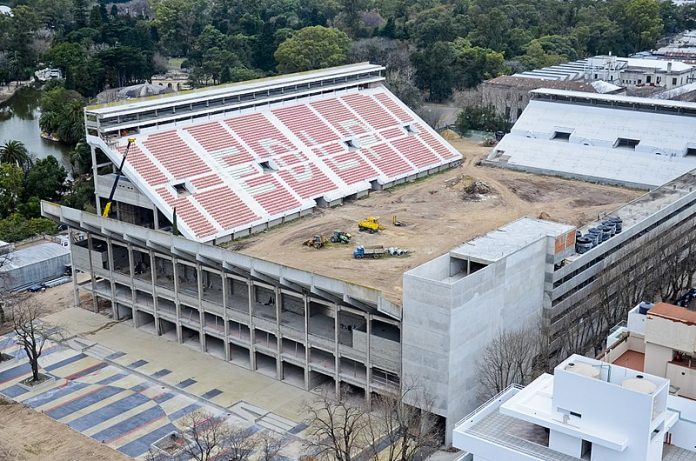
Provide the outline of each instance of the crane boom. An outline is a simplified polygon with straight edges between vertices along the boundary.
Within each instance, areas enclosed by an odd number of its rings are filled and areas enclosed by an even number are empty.
[[[122,174],[122,170],[129,152],[131,145],[135,142],[135,138],[131,137],[127,139],[128,141],[124,155],[119,167],[117,171],[117,174],[113,185],[107,202],[102,214],[103,217],[108,218],[110,211],[114,195],[119,181]]]

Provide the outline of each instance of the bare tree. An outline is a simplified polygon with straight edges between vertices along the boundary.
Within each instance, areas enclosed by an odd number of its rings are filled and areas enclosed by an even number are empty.
[[[437,449],[442,443],[442,434],[437,417],[432,413],[433,403],[432,399],[420,386],[413,384],[403,385],[401,390],[396,396],[379,396],[373,403],[372,411],[368,416],[368,425],[365,431],[370,459],[377,461],[412,461],[433,450]]]
[[[258,442],[259,461],[275,461],[278,459],[278,455],[283,445],[282,438],[268,432],[263,432],[258,438],[257,444]]]
[[[480,387],[480,399],[485,400],[500,392],[512,384],[528,384],[535,377],[537,358],[542,348],[542,339],[536,327],[529,326],[514,330],[501,330],[491,341],[484,350],[478,364],[478,371]]]
[[[183,450],[186,455],[197,461],[208,461],[216,459],[222,455],[227,459],[238,461],[246,461],[255,448],[256,443],[253,437],[253,431],[249,428],[231,426],[224,418],[202,411],[195,411],[183,418],[184,437],[188,439],[188,443],[184,444]]]
[[[24,299],[10,304],[13,328],[17,336],[18,343],[25,352],[29,361],[32,372],[32,377],[31,382],[34,383],[41,381],[41,376],[39,372],[39,359],[42,353],[44,345],[51,335],[55,335],[54,330],[49,328],[38,319],[43,315],[43,306],[30,299]]]
[[[336,398],[326,393],[321,398],[314,402],[305,404],[305,413],[309,415],[307,420],[309,437],[305,443],[306,447],[312,451],[316,456],[322,459],[340,461],[352,461],[354,454],[361,449],[360,443],[364,437],[362,432],[366,429],[368,422],[367,411],[364,405],[351,402],[344,398]]]

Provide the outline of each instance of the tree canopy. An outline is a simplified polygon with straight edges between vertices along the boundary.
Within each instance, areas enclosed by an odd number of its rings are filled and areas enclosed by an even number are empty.
[[[310,26],[300,30],[281,43],[274,54],[279,72],[284,73],[303,71],[345,64],[347,59],[347,55],[351,42],[350,38],[343,32],[337,29],[320,26]]]

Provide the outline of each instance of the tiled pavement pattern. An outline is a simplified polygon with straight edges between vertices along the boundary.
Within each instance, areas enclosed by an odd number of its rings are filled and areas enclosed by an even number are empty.
[[[38,386],[36,390],[28,391],[17,384],[30,375],[30,368],[22,351],[17,348],[12,335],[0,337],[0,351],[17,357],[16,361],[0,364],[0,394],[29,406],[74,429],[131,457],[143,459],[152,443],[175,430],[182,424],[182,418],[199,409],[228,418],[230,423],[251,427],[256,431],[266,430],[267,424],[257,424],[257,414],[240,402],[238,412],[228,412],[159,383],[155,379],[169,374],[170,370],[154,368],[147,373],[148,362],[144,360],[131,361],[126,365],[116,366],[65,346],[48,342],[40,359],[41,371],[56,377],[54,382]],[[286,443],[282,453],[286,459],[294,459],[302,452],[301,441],[293,436],[286,435]],[[203,399],[216,397],[223,392],[218,389],[211,389],[201,395]],[[183,389],[196,383],[192,378],[179,383],[176,387]],[[305,427],[289,425],[289,433],[296,434]],[[109,360],[123,357],[117,353],[108,354]],[[244,409],[250,414],[251,418],[244,419]],[[289,422],[280,420],[277,424]]]

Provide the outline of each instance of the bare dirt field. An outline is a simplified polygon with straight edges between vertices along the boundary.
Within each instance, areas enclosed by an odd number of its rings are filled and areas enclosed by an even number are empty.
[[[2,401],[0,405],[0,459],[7,461],[76,461],[89,460],[112,461],[126,461],[130,458],[84,435],[74,431],[67,426],[20,404]]]
[[[233,243],[229,247],[246,254],[265,258],[275,262],[381,290],[390,301],[400,304],[403,273],[473,238],[524,216],[547,219],[578,226],[597,219],[598,214],[614,210],[645,192],[517,172],[496,168],[476,166],[476,162],[491,150],[465,138],[449,140],[466,157],[460,167],[405,185],[401,185],[331,209],[318,209],[311,215],[260,234]],[[412,254],[406,257],[389,257],[376,260],[356,260],[352,258],[353,247],[358,244],[393,246],[411,250]],[[349,245],[331,244],[319,250],[303,246],[302,242],[317,234],[329,235],[337,229],[353,233],[353,239]],[[357,221],[368,216],[377,216],[386,229],[378,234],[358,233]],[[470,187],[475,183],[491,190],[479,195]],[[403,227],[391,226],[392,215],[407,224]]]

